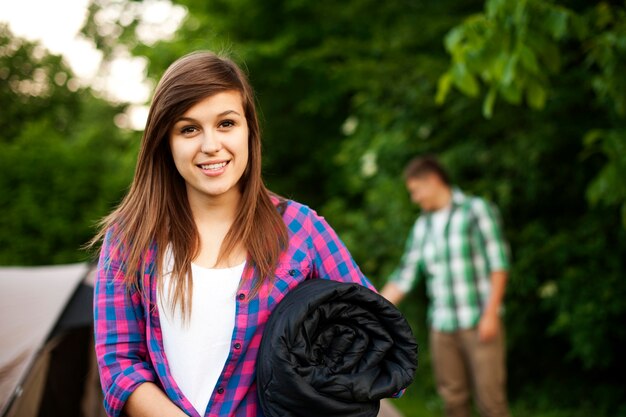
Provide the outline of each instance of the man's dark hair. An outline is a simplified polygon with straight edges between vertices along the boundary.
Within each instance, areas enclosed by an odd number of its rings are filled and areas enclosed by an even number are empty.
[[[449,186],[450,184],[450,178],[446,171],[435,156],[429,155],[425,156],[421,156],[411,159],[404,169],[404,177],[405,181],[414,178],[419,178],[429,174],[435,174],[441,179],[443,183]]]

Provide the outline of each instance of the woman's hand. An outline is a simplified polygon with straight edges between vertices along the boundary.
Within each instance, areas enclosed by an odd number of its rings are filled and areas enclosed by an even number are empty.
[[[187,417],[187,414],[175,405],[158,386],[150,382],[145,382],[138,386],[128,399],[124,408],[124,415],[131,417],[152,417],[156,416],[163,417]]]

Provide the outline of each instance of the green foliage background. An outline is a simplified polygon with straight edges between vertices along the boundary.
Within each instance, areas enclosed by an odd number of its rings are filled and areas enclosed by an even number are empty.
[[[189,13],[174,38],[149,45],[140,43],[135,31],[142,18],[123,15],[137,3],[126,0],[102,0],[94,3],[84,31],[110,59],[121,44],[149,60],[149,76],[156,80],[171,61],[194,49],[226,50],[247,69],[257,94],[263,118],[265,179],[274,191],[311,205],[330,220],[366,274],[381,286],[401,255],[404,240],[418,212],[409,203],[399,174],[407,160],[419,153],[436,153],[445,161],[456,183],[468,192],[486,197],[500,206],[515,258],[507,298],[510,392],[516,416],[626,416],[624,393],[626,366],[620,353],[626,343],[626,181],[626,4],[622,1],[460,0],[307,2],[299,0],[177,0]],[[86,258],[78,248],[93,234],[92,224],[118,201],[130,179],[138,134],[114,128],[113,116],[122,110],[95,97],[88,89],[68,89],[72,75],[57,56],[36,59],[36,46],[19,40],[3,29],[0,47],[0,209],[0,263],[31,264],[67,262]],[[424,314],[425,296],[420,286],[401,307],[413,323],[422,348],[422,366],[416,382],[398,403],[408,417],[437,415],[441,410],[430,375]],[[37,79],[38,68],[44,68],[49,92],[33,96],[18,81]],[[120,18],[107,22],[118,29],[112,32],[96,18],[101,9],[117,10]]]
[[[128,150],[134,146],[128,139],[129,133],[116,128],[112,119],[121,109],[95,97],[90,90],[79,86],[71,71],[62,61],[61,57],[49,54],[41,46],[14,37],[5,25],[0,28],[0,265],[32,265],[71,262],[86,258],[79,248],[94,232],[93,226],[96,220],[109,210],[129,183],[134,157]]]

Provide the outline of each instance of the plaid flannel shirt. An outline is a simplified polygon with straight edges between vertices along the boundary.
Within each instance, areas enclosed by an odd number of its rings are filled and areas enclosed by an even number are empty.
[[[494,271],[506,271],[509,267],[509,248],[503,236],[500,218],[497,208],[481,198],[466,196],[458,189],[454,189],[450,211],[443,232],[443,236],[436,236],[432,227],[432,213],[427,212],[419,216],[407,240],[404,254],[399,265],[389,278],[403,291],[407,293],[424,275],[430,302],[428,314],[430,324],[433,329],[445,332],[476,327],[489,297],[491,286],[490,274]]]
[[[272,310],[288,292],[305,279],[319,278],[358,283],[374,290],[373,286],[361,272],[344,245],[326,221],[309,208],[289,200],[284,208],[283,217],[289,232],[289,244],[279,261],[273,281],[265,283],[257,294],[250,298],[251,285],[256,275],[254,267],[247,263],[242,278],[242,283],[236,297],[236,316],[230,353],[204,415],[208,417],[258,417],[263,415],[258,402],[255,375],[257,353],[264,327]],[[106,411],[109,416],[119,416],[126,401],[135,388],[142,383],[150,381],[160,386],[169,398],[190,416],[199,417],[198,413],[182,393],[170,373],[164,351],[158,311],[156,307],[155,246],[146,254],[147,269],[142,281],[143,288],[149,289],[147,301],[138,291],[127,289],[123,281],[123,257],[109,232],[104,241],[98,266],[94,297],[95,329],[95,344]]]

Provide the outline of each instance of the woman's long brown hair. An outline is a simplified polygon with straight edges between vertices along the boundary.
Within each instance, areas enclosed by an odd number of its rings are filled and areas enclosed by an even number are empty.
[[[175,167],[169,145],[168,136],[174,121],[196,103],[219,92],[236,90],[241,94],[249,132],[249,160],[239,184],[242,194],[240,207],[220,249],[218,262],[225,257],[239,244],[243,244],[248,254],[248,259],[256,268],[258,278],[253,286],[253,292],[257,291],[264,281],[271,278],[281,253],[287,244],[288,236],[286,226],[271,200],[269,192],[263,183],[261,175],[261,138],[252,88],[240,68],[230,60],[206,51],[198,51],[180,58],[166,70],[155,91],[142,139],[133,181],[127,194],[117,208],[100,222],[100,231],[91,242],[92,247],[102,240],[107,233],[112,233],[111,240],[124,255],[124,278],[127,285],[141,289],[140,277],[148,270],[144,258],[151,247],[156,249],[154,271],[162,290],[162,266],[166,248],[171,245],[173,257],[172,284],[173,306],[180,305],[184,317],[188,317],[191,306],[191,263],[199,251],[199,235],[193,219],[187,197],[185,182]]]

